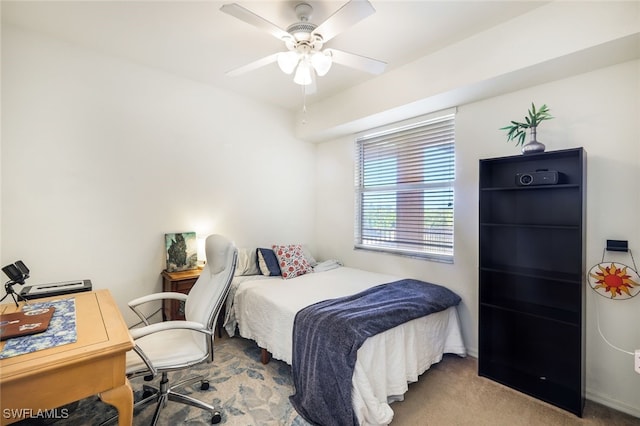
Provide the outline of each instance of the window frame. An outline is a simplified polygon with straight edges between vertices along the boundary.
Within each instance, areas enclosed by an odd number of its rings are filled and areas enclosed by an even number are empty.
[[[455,226],[454,222],[455,204],[455,117],[456,109],[452,108],[357,134],[355,139],[354,178],[355,217],[354,224],[354,249],[381,252],[439,262],[454,263],[454,248]],[[383,232],[383,230],[370,227],[370,231],[364,231],[363,225],[367,211],[362,211],[366,194],[380,194],[387,191],[387,196],[381,195],[379,200],[391,201],[394,225],[387,231],[393,233],[392,237],[384,236],[374,242],[373,238],[367,243],[367,232]],[[365,185],[365,181],[378,176],[379,171],[366,173],[371,164],[372,158],[382,158],[377,168],[384,169],[383,161],[402,158],[399,164],[403,164],[408,158],[414,167],[391,165],[391,170],[395,167],[396,183],[385,182],[379,185]],[[392,139],[398,139],[398,153],[380,157],[371,156],[368,167],[365,167],[366,155],[363,151],[367,143],[393,143]],[[438,232],[429,232],[426,225],[437,205],[424,199],[431,191],[439,202],[447,202],[444,212],[446,217]],[[426,175],[442,172],[439,164],[425,170],[425,164],[419,163],[420,169],[416,172],[415,161],[421,162],[420,156],[426,155],[429,148],[436,153],[422,158],[426,161],[436,158],[450,160],[445,171],[441,176],[430,181]],[[419,153],[409,153],[406,147],[410,138],[405,136],[415,131],[424,133],[423,138],[417,141],[420,146]],[[412,207],[401,210],[409,217],[413,215],[404,225],[399,226],[398,202]],[[420,182],[412,183],[413,176],[402,182],[396,176],[403,172],[420,176]],[[444,138],[432,137],[430,133],[439,127],[447,127]],[[412,243],[396,236],[403,233],[414,233]],[[421,192],[409,197],[409,201],[402,201],[401,193]],[[422,243],[415,239],[415,235],[423,235]],[[378,201],[378,206],[385,206],[384,201]],[[440,234],[445,238],[439,240],[435,236]],[[406,229],[406,223],[411,223],[410,228]],[[368,213],[375,213],[375,209],[371,209]],[[407,246],[418,247],[413,250]]]

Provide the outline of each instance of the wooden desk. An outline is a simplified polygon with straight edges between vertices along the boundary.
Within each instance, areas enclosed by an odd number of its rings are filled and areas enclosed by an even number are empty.
[[[63,298],[75,298],[76,312],[77,342],[0,360],[0,424],[10,424],[40,410],[50,410],[87,397],[98,394],[103,401],[116,407],[119,414],[119,425],[131,425],[133,412],[133,393],[125,374],[126,354],[134,345],[119,309],[107,289],[35,300],[30,303]],[[9,313],[17,310],[14,304],[0,305],[0,313]]]

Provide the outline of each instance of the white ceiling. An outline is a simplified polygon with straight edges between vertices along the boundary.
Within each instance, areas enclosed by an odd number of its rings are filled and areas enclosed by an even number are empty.
[[[284,49],[284,44],[272,36],[220,11],[223,1],[42,1],[1,1],[2,22],[43,33],[84,47],[228,90],[289,109],[299,108],[303,89],[273,63],[253,72],[235,77],[226,76],[225,72]],[[376,12],[329,41],[326,46],[388,62],[386,71],[395,69],[426,55],[540,6],[547,2],[509,1],[415,1],[371,0]],[[318,79],[316,95],[306,97],[308,105],[377,76],[335,64],[326,76]],[[236,2],[284,29],[296,20],[294,6],[302,0],[243,1]],[[306,0],[315,9],[311,21],[319,25],[347,1]]]

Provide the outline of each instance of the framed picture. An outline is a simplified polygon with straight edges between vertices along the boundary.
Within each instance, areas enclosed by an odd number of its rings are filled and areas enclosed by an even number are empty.
[[[166,268],[167,272],[172,272],[197,269],[197,241],[195,232],[185,232],[183,233],[175,233],[165,234]]]

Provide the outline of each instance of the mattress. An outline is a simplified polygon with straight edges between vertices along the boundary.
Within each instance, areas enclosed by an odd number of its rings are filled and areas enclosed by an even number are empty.
[[[466,355],[456,308],[452,307],[443,311],[413,320],[367,339],[359,350],[353,377],[353,407],[361,425],[388,425],[394,417],[389,403],[400,400],[408,389],[408,383],[413,382],[433,364],[440,361],[444,353],[452,353],[462,356]],[[259,346],[269,351],[275,358],[291,364],[293,326],[296,313],[301,309],[319,301],[354,294],[370,287],[398,280],[395,276],[345,267],[341,267],[322,272],[315,272],[291,279],[285,280],[280,277],[248,276],[235,277],[227,301],[225,329],[232,337],[237,331],[242,337],[254,340]]]

